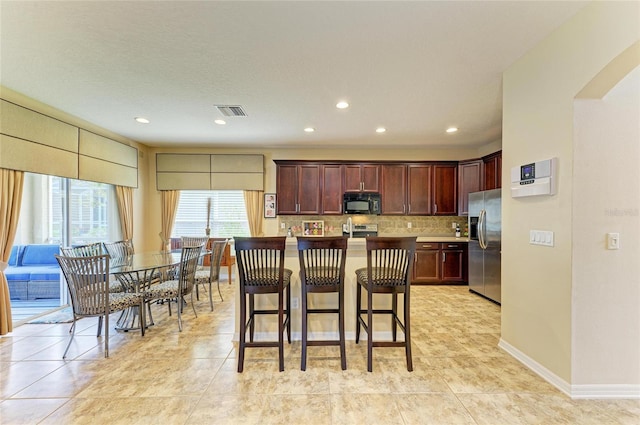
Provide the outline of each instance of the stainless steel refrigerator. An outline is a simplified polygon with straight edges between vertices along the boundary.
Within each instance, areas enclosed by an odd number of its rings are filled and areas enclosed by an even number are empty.
[[[468,264],[469,280],[469,290],[485,297],[497,303],[501,303],[501,188],[478,192],[469,193],[469,212],[468,216],[469,234]]]

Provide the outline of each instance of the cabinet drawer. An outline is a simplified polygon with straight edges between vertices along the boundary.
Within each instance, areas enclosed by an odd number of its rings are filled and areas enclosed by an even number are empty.
[[[432,243],[422,242],[418,242],[416,245],[416,249],[420,250],[421,249],[440,249],[440,243]]]
[[[462,243],[442,243],[441,245],[441,249],[464,249],[466,246],[466,244]]]

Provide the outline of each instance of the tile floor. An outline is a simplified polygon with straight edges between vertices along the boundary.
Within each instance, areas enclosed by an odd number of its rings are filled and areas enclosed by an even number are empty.
[[[155,324],[143,339],[138,332],[122,333],[112,331],[110,338],[110,357],[105,360],[101,343],[95,336],[97,319],[84,319],[79,322],[79,331],[66,362],[60,359],[67,342],[69,325],[21,325],[12,334],[0,338],[0,423],[5,424],[260,424],[293,423],[318,424],[640,424],[640,400],[571,400],[497,347],[500,329],[500,307],[468,292],[467,287],[440,287],[416,286],[412,291],[414,372],[407,373],[402,348],[374,348],[374,373],[366,373],[366,344],[349,341],[347,346],[348,370],[341,372],[338,347],[310,347],[307,372],[300,372],[300,344],[295,342],[286,348],[286,372],[278,372],[276,349],[248,349],[244,374],[236,373],[236,347],[232,340],[234,325],[234,288],[224,284],[225,302],[217,302],[214,313],[209,312],[208,299],[197,302],[198,318],[189,309],[185,310],[184,332],[178,333],[175,314],[169,318],[165,306],[154,305]]]

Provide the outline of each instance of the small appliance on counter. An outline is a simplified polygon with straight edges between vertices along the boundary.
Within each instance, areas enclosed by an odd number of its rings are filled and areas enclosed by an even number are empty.
[[[351,233],[349,229],[351,223],[347,223],[342,225],[343,229],[343,236],[351,236],[355,238],[364,238],[370,236],[378,236],[378,224],[355,224],[351,225]]]

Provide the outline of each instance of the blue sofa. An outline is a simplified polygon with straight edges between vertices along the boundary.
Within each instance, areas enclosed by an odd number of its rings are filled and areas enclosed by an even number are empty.
[[[11,299],[20,300],[30,300],[51,298],[56,299],[60,297],[60,281],[61,271],[54,255],[60,253],[59,245],[32,244],[34,245],[14,245],[8,262],[9,266],[5,271]]]

